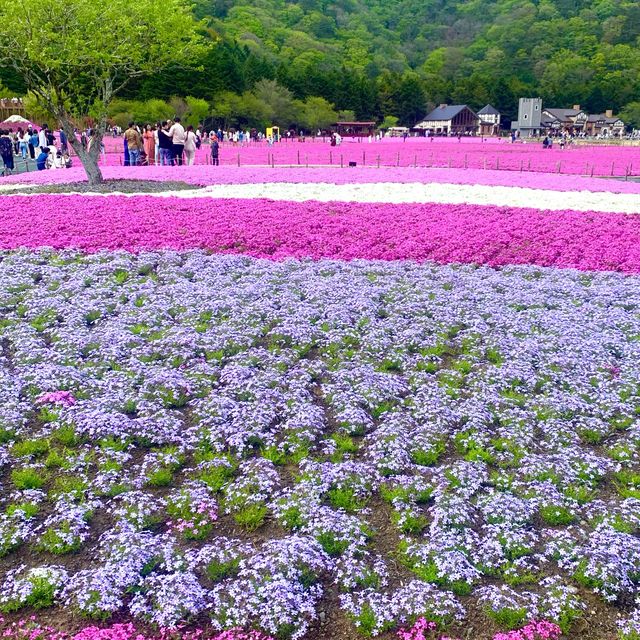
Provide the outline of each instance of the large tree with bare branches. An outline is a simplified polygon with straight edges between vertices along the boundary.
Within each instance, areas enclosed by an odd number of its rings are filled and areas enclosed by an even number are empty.
[[[103,181],[98,162],[101,143],[107,123],[107,108],[114,97],[134,78],[193,62],[203,53],[205,43],[200,34],[202,26],[193,19],[190,5],[183,0],[55,0],[1,0],[0,5],[0,64],[12,66],[42,107],[54,115],[81,161],[91,184]],[[85,151],[74,132],[74,121],[89,116],[95,124],[92,145]]]

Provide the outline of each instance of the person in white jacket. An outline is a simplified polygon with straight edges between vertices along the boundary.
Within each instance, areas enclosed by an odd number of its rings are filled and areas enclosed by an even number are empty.
[[[48,146],[48,142],[46,132],[47,134],[48,126],[44,123],[38,135],[38,145],[41,150]]]
[[[191,166],[194,164],[197,145],[197,139],[192,125],[188,125],[185,135],[184,149],[185,161],[186,165]]]
[[[182,165],[183,161],[182,157],[183,155],[185,139],[185,130],[181,123],[181,119],[177,116],[168,132],[169,137],[172,139],[172,147],[174,164]]]

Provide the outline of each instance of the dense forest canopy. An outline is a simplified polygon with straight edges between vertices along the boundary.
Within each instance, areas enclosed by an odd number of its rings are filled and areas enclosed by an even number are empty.
[[[343,110],[357,118],[382,120],[386,116],[396,116],[401,124],[414,124],[429,108],[441,102],[466,103],[477,109],[491,102],[509,119],[515,116],[519,96],[541,96],[547,106],[566,107],[577,103],[592,113],[610,109],[633,113],[640,101],[640,3],[636,0],[299,0],[195,0],[196,17],[206,19],[212,47],[197,69],[176,71],[140,80],[124,97],[132,100],[167,99],[174,95],[210,100],[213,114],[233,124],[260,124],[272,118],[281,124],[321,122]],[[18,91],[7,70],[0,75],[5,84]]]

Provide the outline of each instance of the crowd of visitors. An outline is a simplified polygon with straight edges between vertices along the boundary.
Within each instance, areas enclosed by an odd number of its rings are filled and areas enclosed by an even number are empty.
[[[152,124],[142,125],[130,122],[124,133],[117,125],[111,128],[112,137],[124,136],[124,166],[159,165],[171,166],[178,165],[192,166],[195,162],[196,152],[204,144],[209,144],[211,165],[219,165],[220,146],[224,143],[234,146],[245,146],[252,142],[270,141],[268,137],[255,129],[226,131],[220,129],[208,131],[189,125],[185,127],[180,117]]]
[[[0,130],[0,156],[3,162],[5,174],[12,173],[16,168],[16,157],[26,163],[30,161],[35,161],[38,170],[70,167],[72,163],[69,154],[68,141],[64,131],[60,129],[57,137],[49,128],[47,124],[43,124],[39,130],[30,124],[26,127],[11,131],[6,129]]]

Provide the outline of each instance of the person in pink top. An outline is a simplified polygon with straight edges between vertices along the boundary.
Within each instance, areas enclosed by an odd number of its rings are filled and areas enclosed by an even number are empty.
[[[144,148],[147,159],[148,164],[150,165],[154,164],[155,160],[155,137],[154,132],[151,125],[147,124],[144,132],[142,136],[143,140]]]

